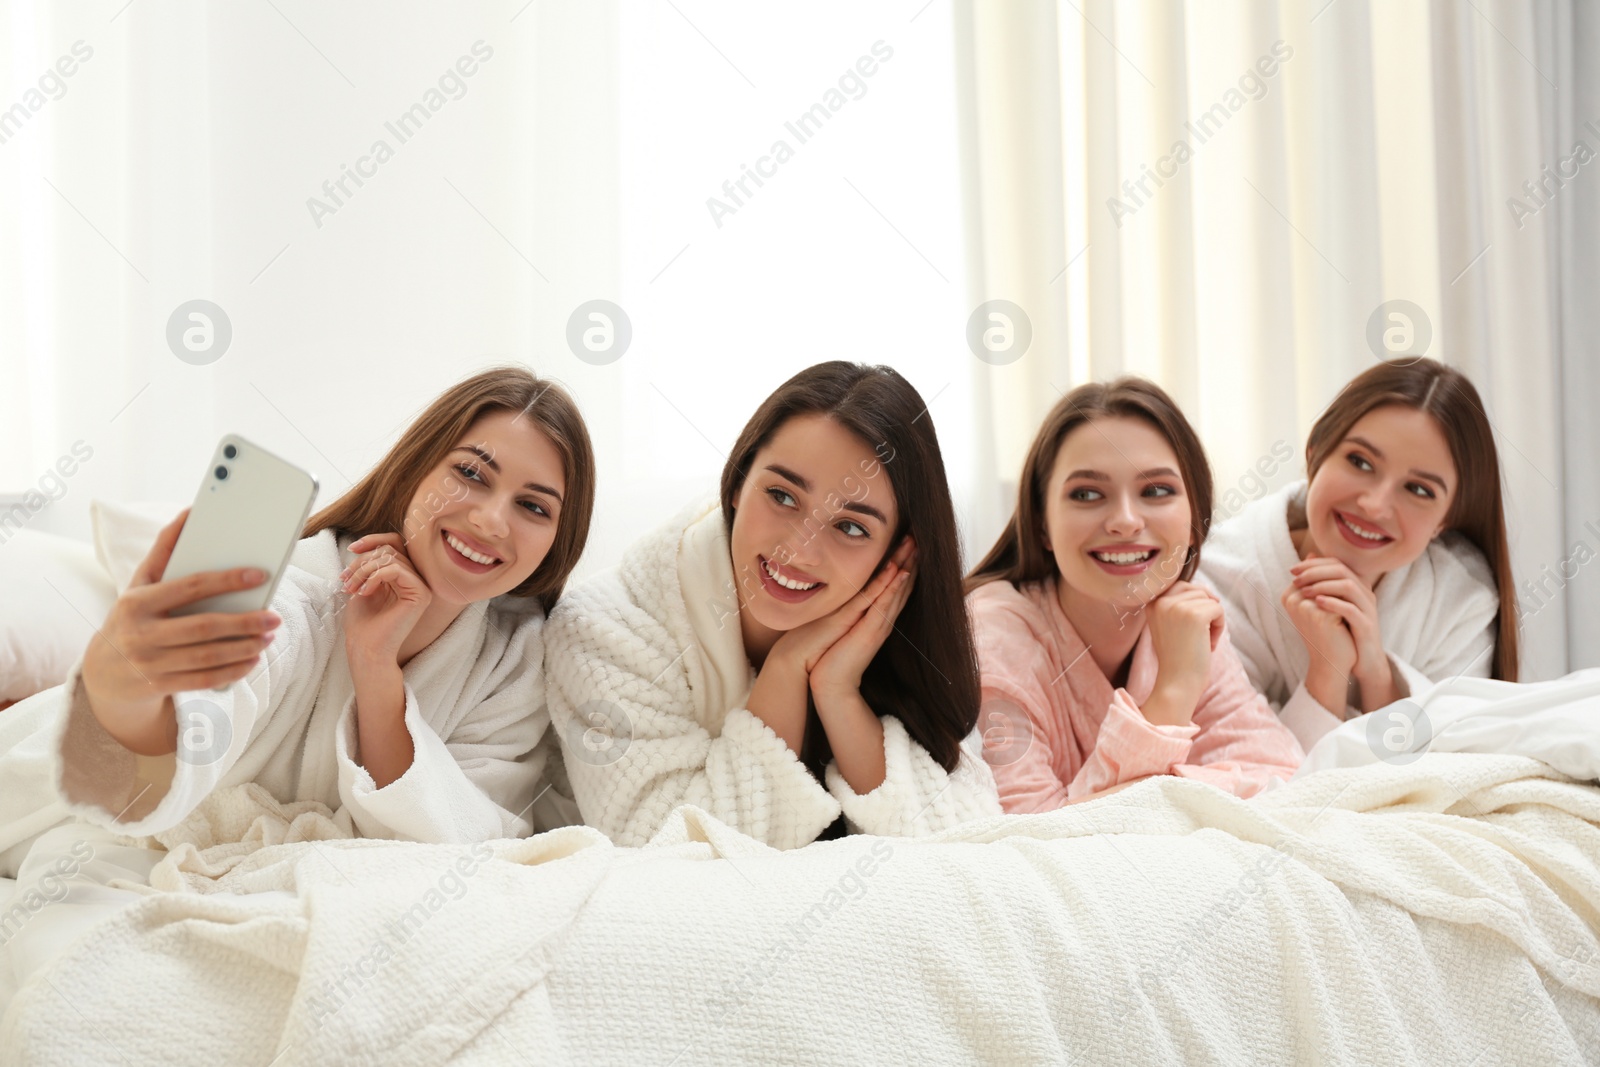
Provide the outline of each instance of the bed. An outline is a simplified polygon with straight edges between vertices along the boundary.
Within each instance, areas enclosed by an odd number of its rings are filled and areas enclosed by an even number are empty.
[[[1045,815],[992,817],[925,840],[852,837],[780,853],[687,806],[644,848],[619,848],[584,826],[470,847],[346,840],[318,804],[281,805],[255,786],[218,793],[178,829],[138,844],[152,851],[149,881],[26,977],[0,1020],[0,1063],[352,1064],[523,1063],[1074,1063],[1580,1064],[1600,1062],[1600,746],[1568,745],[1540,755],[1448,750],[1445,740],[1473,701],[1519,723],[1541,708],[1574,723],[1600,722],[1600,671],[1541,687],[1468,689],[1426,705],[1437,729],[1432,750],[1407,759],[1373,759],[1350,728],[1328,738],[1299,778],[1246,802],[1194,781],[1154,778],[1118,794]]]

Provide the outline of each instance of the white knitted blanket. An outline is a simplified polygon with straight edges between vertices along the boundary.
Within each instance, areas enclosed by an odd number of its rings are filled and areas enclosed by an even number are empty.
[[[1523,756],[1430,754],[1409,765],[1325,770],[1245,802],[1196,781],[1157,778],[1098,801],[1042,815],[991,817],[921,840],[855,836],[786,852],[772,849],[687,806],[644,848],[618,848],[593,829],[570,827],[523,840],[467,847],[343,839],[313,803],[280,807],[255,786],[222,793],[173,834],[148,896],[103,923],[23,986],[0,1027],[0,1062],[18,1063],[296,1064],[874,1062],[957,1063],[1585,1063],[1600,1053],[1600,793]]]

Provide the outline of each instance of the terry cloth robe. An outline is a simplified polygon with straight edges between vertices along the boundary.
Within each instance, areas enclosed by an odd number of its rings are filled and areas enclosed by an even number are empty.
[[[991,581],[968,594],[982,672],[984,753],[993,767],[1006,812],[1028,813],[1054,810],[1071,800],[1147,775],[1171,775],[1201,780],[1245,798],[1292,777],[1304,756],[1299,744],[1250,684],[1229,641],[1226,625],[1210,658],[1210,674],[1189,725],[1154,725],[1139,710],[1153,691],[1159,667],[1148,627],[1135,643],[1126,686],[1113,688],[1060,606],[1055,577],[1017,587],[1003,580]]]
[[[1355,708],[1324,709],[1303,687],[1311,656],[1279,600],[1292,581],[1291,567],[1299,561],[1289,530],[1305,526],[1305,480],[1261,498],[1238,515],[1214,527],[1205,543],[1197,579],[1222,598],[1237,652],[1252,683],[1269,700],[1308,752],[1322,736],[1359,711]],[[1382,576],[1374,588],[1379,626],[1402,696],[1419,696],[1435,683],[1463,676],[1487,678],[1491,672],[1500,602],[1493,574],[1479,549],[1459,534],[1449,531],[1432,541],[1417,561]]]
[[[778,734],[744,706],[756,676],[744,650],[729,542],[719,506],[713,500],[695,503],[626,551],[617,567],[574,589],[554,609],[545,633],[552,723],[564,749],[574,796],[586,822],[622,845],[645,845],[679,805],[697,805],[725,823],[776,848],[793,848],[813,842],[842,812],[851,831],[896,837],[932,833],[977,816],[1000,814],[996,786],[981,756],[981,736],[976,729],[964,740],[957,770],[947,774],[892,716],[882,715],[887,778],[876,790],[858,796],[831,761],[820,784]]]
[[[380,790],[357,760],[355,693],[344,650],[342,566],[358,557],[347,548],[352,538],[326,530],[299,543],[271,604],[283,620],[256,671],[222,691],[189,691],[173,695],[180,722],[178,754],[149,760],[131,753],[109,736],[94,717],[81,685],[81,657],[64,684],[28,698],[0,716],[0,874],[14,874],[29,839],[72,816],[130,836],[153,835],[177,825],[217,788],[256,782],[281,802],[315,800],[335,811],[335,821],[356,836],[454,844],[525,835],[530,831],[530,805],[557,749],[547,734],[542,658],[543,612],[535,600],[504,596],[468,605],[441,635],[404,665],[405,724],[414,745],[415,761],[399,779]]]

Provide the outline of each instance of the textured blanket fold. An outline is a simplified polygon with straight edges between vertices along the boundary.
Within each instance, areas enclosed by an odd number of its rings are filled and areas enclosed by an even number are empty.
[[[0,1062],[332,1063],[675,1062],[1061,1062],[1586,1063],[1600,1055],[1600,792],[1521,756],[1430,754],[1409,765],[1330,769],[1245,801],[1200,782],[1158,777],[1101,800],[1044,814],[988,817],[918,840],[858,835],[785,852],[750,838],[696,808],[678,808],[645,848],[616,848],[594,829],[571,827],[523,840],[464,847],[321,838],[315,811],[274,810],[244,792],[217,798],[235,808],[208,814],[213,833],[249,832],[260,846],[213,845],[196,831],[151,875],[162,891],[103,924],[22,988],[0,1027]]]

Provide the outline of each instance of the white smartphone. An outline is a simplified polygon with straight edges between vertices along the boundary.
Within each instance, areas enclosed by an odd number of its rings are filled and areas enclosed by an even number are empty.
[[[202,572],[255,566],[267,573],[269,579],[262,585],[206,598],[171,610],[170,615],[187,615],[211,612],[250,612],[267,608],[303,530],[319,487],[315,476],[233,433],[221,438],[161,580],[166,581]]]

